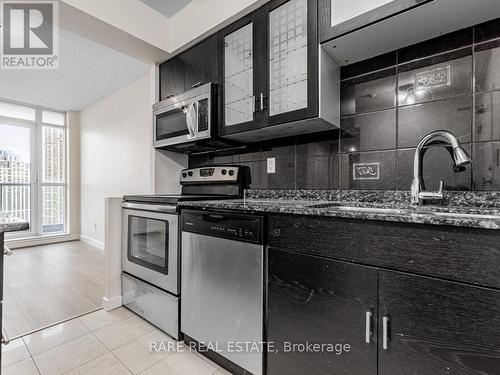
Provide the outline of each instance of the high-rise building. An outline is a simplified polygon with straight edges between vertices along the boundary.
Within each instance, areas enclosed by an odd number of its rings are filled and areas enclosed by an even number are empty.
[[[30,163],[25,162],[17,155],[7,150],[0,150],[0,184],[2,184],[0,191],[1,210],[15,216],[29,221],[30,217],[30,193],[31,167]]]
[[[21,160],[20,156],[8,150],[0,150],[0,182],[1,186],[0,193],[1,211],[26,220],[30,220],[31,164]],[[64,134],[56,129],[50,132],[51,128],[46,128],[50,130],[44,133],[44,153],[43,174],[44,182],[55,183],[64,182]],[[43,233],[61,232],[64,228],[65,189],[59,186],[44,186],[42,191],[43,223]]]
[[[65,180],[64,155],[65,139],[63,130],[59,128],[49,127],[44,127],[43,134],[43,183],[63,183]],[[43,186],[43,225],[45,233],[56,232],[61,232],[64,228],[64,219],[65,199],[64,195],[65,189],[61,186]]]

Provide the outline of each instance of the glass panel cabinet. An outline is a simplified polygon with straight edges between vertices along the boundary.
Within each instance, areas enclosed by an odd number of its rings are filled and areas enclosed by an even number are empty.
[[[220,116],[221,134],[227,134],[237,132],[249,128],[256,127],[260,119],[255,107],[255,99],[258,88],[258,75],[256,71],[258,67],[259,27],[258,10],[248,16],[235,22],[219,33],[219,58],[221,62],[219,66],[219,72],[221,92],[219,96],[221,104]]]
[[[219,33],[219,55],[222,59],[220,75],[224,79],[221,97],[222,104],[220,113],[222,118],[220,132],[223,136],[289,122],[296,121],[316,116],[318,112],[318,55],[319,47],[317,33],[317,0],[273,0],[249,16],[236,22]]]
[[[307,68],[307,48],[308,44],[307,15],[307,0],[291,0],[273,10],[269,14],[269,70],[270,74],[269,85],[269,115],[271,116],[307,107],[308,103]]]
[[[253,77],[254,73],[253,54],[253,24],[251,23],[239,29],[224,37],[224,59],[225,63],[224,76],[224,111],[226,126],[231,126],[237,124],[248,122],[253,120],[254,114],[254,96]]]

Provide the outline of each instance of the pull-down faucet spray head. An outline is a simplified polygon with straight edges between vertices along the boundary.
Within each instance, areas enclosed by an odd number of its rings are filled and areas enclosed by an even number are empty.
[[[453,157],[456,167],[463,167],[467,165],[472,163],[472,160],[465,150],[460,146],[453,148]]]

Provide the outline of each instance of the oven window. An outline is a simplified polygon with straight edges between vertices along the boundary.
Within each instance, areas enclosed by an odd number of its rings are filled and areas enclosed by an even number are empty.
[[[177,109],[160,114],[156,115],[156,141],[161,140],[189,134],[187,127],[186,115],[182,109],[179,108]]]
[[[168,274],[168,257],[169,229],[168,222],[165,221],[129,215],[128,248],[128,259],[130,261],[156,271],[160,272],[164,274]]]

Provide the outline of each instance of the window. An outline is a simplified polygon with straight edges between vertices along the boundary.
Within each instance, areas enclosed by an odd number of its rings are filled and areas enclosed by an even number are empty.
[[[30,230],[19,235],[24,236],[31,236],[64,233],[66,229],[67,206],[66,139],[66,113],[54,111],[0,101],[0,207],[2,211],[30,222]]]

